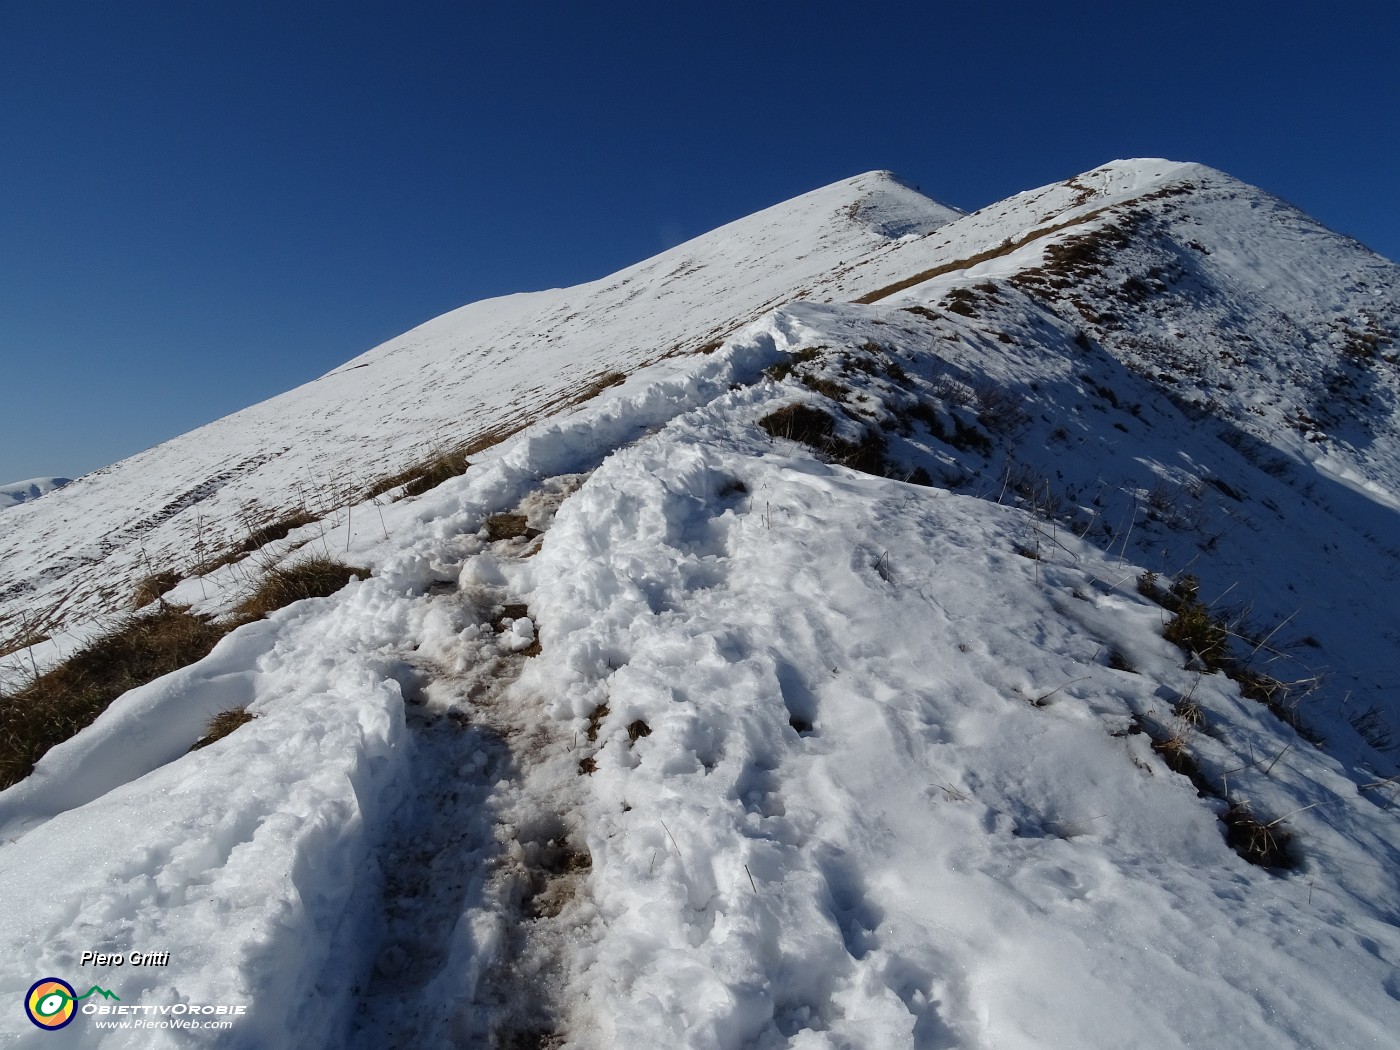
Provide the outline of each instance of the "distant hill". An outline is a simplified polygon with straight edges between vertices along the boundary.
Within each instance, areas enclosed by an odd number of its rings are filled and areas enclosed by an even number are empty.
[[[44,477],[0,485],[0,511],[22,503],[29,502],[70,483],[72,479],[60,477]]]

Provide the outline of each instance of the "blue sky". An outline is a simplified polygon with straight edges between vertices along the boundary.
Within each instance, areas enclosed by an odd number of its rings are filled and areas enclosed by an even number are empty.
[[[865,170],[888,167],[940,200],[967,210],[1123,156],[1160,156],[1205,162],[1266,188],[1391,258],[1400,258],[1395,106],[1400,97],[1400,12],[1387,3],[850,3],[712,0],[703,4],[260,0],[0,0],[0,481],[89,471],[309,379],[424,320],[476,298],[591,280],[763,206]]]

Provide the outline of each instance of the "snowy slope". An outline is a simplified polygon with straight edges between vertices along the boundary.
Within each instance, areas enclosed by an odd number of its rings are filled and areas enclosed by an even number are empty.
[[[24,502],[31,501],[45,494],[60,488],[70,483],[72,479],[56,477],[45,477],[25,480],[0,486],[0,511]]]
[[[998,1047],[1388,1047],[1400,1022],[1400,843],[1393,727],[1400,531],[1394,360],[1400,313],[1396,267],[1217,171],[1162,161],[1126,161],[955,219],[883,175],[863,176],[769,210],[590,287],[477,304],[418,329],[312,384],[110,469],[106,499],[161,500],[201,480],[195,465],[280,432],[286,450],[123,537],[82,570],[58,560],[38,532],[86,528],[34,516],[48,503],[97,514],[88,479],[14,514],[5,578],[12,602],[107,577],[124,593],[142,566],[124,545],[189,540],[181,528],[237,530],[235,493],[274,502],[281,471],[326,460],[369,476],[398,468],[430,419],[473,408],[465,433],[539,416],[423,497],[341,507],[266,549],[261,560],[328,551],[372,571],[333,597],[300,603],[229,634],[208,658],[126,695],[0,798],[0,888],[27,905],[0,918],[0,994],[15,999],[46,973],[112,988],[129,1007],[235,1003],[248,1007],[229,1032],[99,1028],[80,1016],[82,1046]],[[1214,672],[1162,637],[1171,614],[1137,585],[1148,569],[1164,582],[1190,571],[1235,634],[1236,666]],[[247,580],[227,566],[167,595],[212,613],[226,612]],[[239,704],[259,716],[223,741],[187,754],[211,713]],[[170,951],[165,969],[79,967],[91,951]],[[1271,707],[1244,694],[1240,666],[1287,687]],[[0,1025],[5,1046],[53,1043],[16,1013]],[[1284,854],[1251,864],[1240,812]],[[511,509],[537,534],[494,539],[487,518]],[[569,393],[611,368],[628,378],[575,405]],[[803,437],[794,403],[828,416],[831,435]],[[95,598],[63,607],[75,624],[104,605]]]
[[[347,363],[313,382],[86,476],[55,500],[20,509],[0,538],[0,637],[22,609],[62,625],[125,606],[136,581],[154,571],[187,570],[196,549],[217,550],[248,535],[239,517],[251,501],[270,515],[309,505],[319,511],[347,503],[346,494],[430,454],[561,411],[605,376],[708,347],[771,307],[807,296],[860,294],[899,271],[881,253],[958,216],[883,173],[871,173],[810,193],[717,230],[612,276],[577,288],[530,293],[479,302],[437,318]],[[855,274],[832,271],[859,263],[867,264]]]

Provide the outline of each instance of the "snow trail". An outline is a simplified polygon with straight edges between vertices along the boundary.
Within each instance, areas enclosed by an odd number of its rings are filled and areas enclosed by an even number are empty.
[[[578,890],[590,863],[580,832],[568,739],[537,697],[512,691],[527,659],[540,652],[528,607],[513,597],[506,581],[522,561],[536,553],[558,505],[582,480],[581,475],[546,479],[512,512],[488,518],[479,533],[480,549],[464,558],[458,581],[431,587],[423,640],[397,671],[405,695],[413,785],[410,795],[389,820],[393,835],[376,860],[385,875],[379,938],[369,979],[360,992],[348,1046],[364,1048],[556,1045],[569,1021],[566,984]]]
[[[423,1032],[451,1007],[428,991],[437,977],[449,969],[469,978],[471,957],[490,954],[491,946],[473,942],[470,928],[459,929],[463,915],[488,909],[486,882],[500,850],[492,808],[497,783],[518,775],[507,745],[494,730],[470,723],[464,711],[426,712],[422,695],[408,693],[408,763],[413,772],[413,793],[390,818],[394,838],[381,849],[375,862],[383,872],[384,888],[377,925],[381,931],[368,982],[360,987],[348,1046],[409,1047],[425,1045]],[[465,996],[474,997],[477,982],[467,979],[458,984]]]

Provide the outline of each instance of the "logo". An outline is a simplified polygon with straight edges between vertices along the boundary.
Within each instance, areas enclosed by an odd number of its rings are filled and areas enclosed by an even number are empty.
[[[36,982],[29,990],[25,998],[25,1011],[30,1020],[41,1029],[56,1030],[64,1027],[72,1021],[76,1013],[76,1003],[96,993],[107,999],[120,999],[114,993],[94,985],[81,996],[77,995],[73,987],[67,982],[59,978],[49,977]]]

